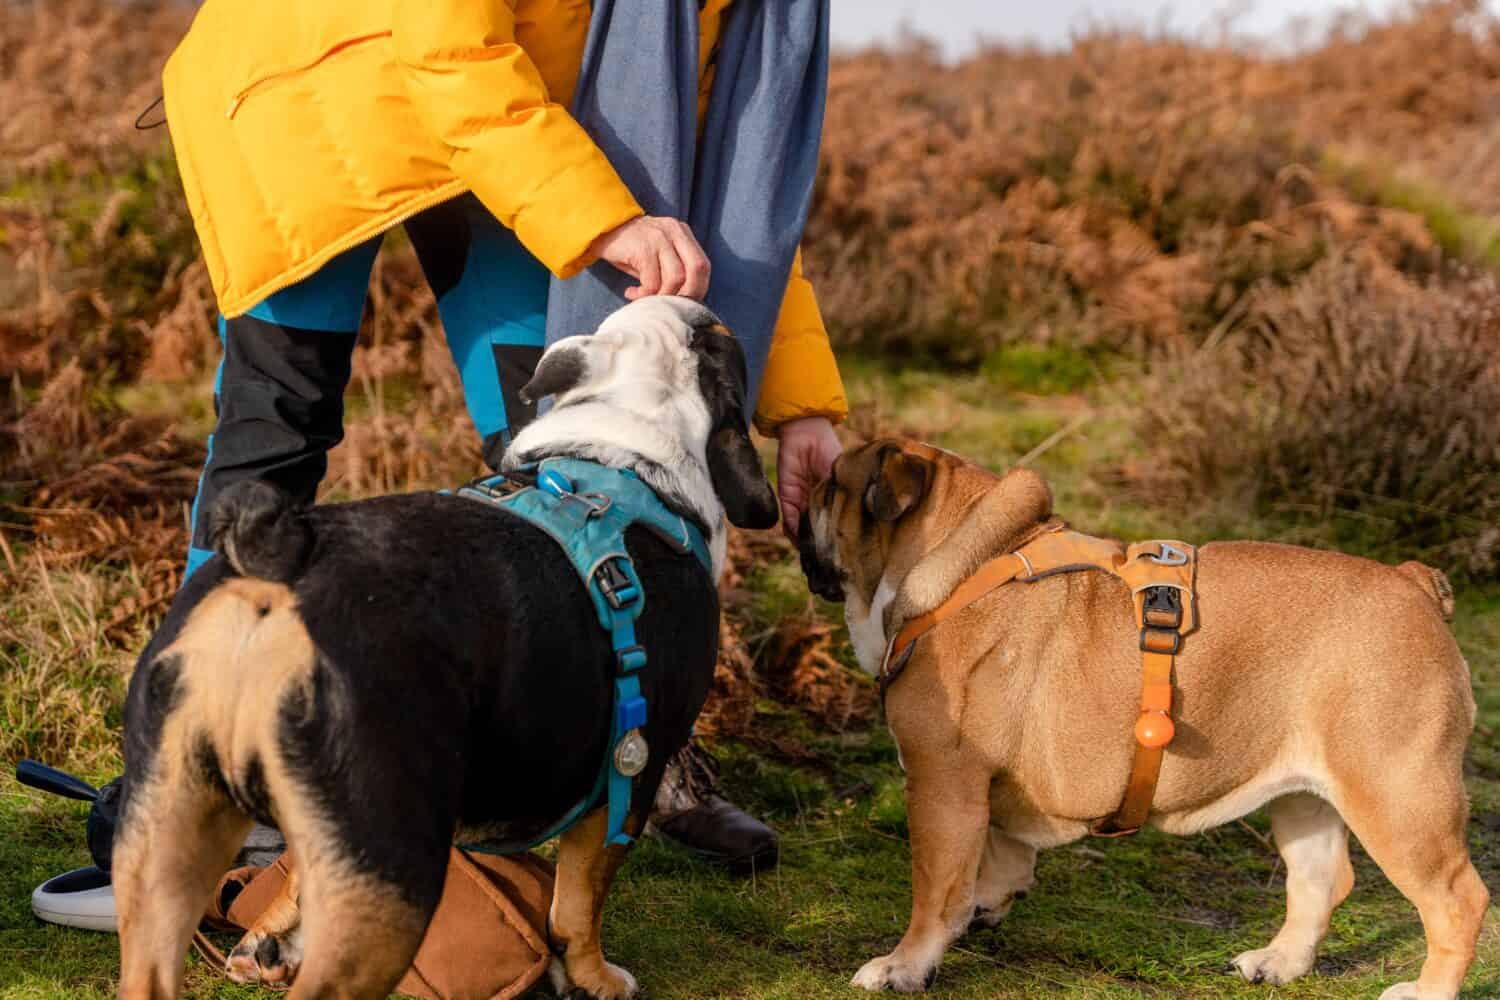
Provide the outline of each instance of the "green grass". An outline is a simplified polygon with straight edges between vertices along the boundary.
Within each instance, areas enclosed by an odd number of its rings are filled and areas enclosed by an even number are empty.
[[[1421,218],[1435,241],[1450,258],[1494,268],[1500,265],[1500,227],[1493,219],[1467,210],[1447,194],[1432,185],[1366,164],[1352,164],[1331,152],[1323,157],[1322,171],[1361,197],[1378,205],[1413,213]]]
[[[996,350],[981,364],[981,371],[1002,386],[1016,391],[1044,395],[1052,395],[1082,390],[1094,380],[1099,372],[1094,358],[1084,351],[1060,345],[1041,345],[1016,342]]]
[[[856,997],[847,980],[867,960],[892,948],[908,916],[910,880],[901,776],[891,739],[879,722],[847,734],[822,733],[791,709],[766,702],[755,725],[761,742],[793,741],[811,750],[811,760],[794,763],[732,744],[721,747],[729,792],[783,831],[785,860],[779,870],[747,881],[728,878],[661,843],[649,842],[633,853],[611,898],[606,924],[607,954],[636,973],[654,1000],[719,997],[764,1000]],[[1284,915],[1284,879],[1262,815],[1195,838],[1172,838],[1153,833],[1120,841],[1086,841],[1043,854],[1036,887],[998,929],[971,934],[950,951],[931,994],[939,998],[1077,997],[1292,998],[1373,997],[1386,985],[1414,977],[1424,952],[1418,915],[1356,847],[1356,890],[1336,914],[1315,973],[1287,987],[1250,987],[1224,971],[1230,957],[1268,942]],[[1247,521],[1229,510],[1203,509],[1184,516],[1142,506],[1120,490],[1111,472],[1135,457],[1119,391],[1092,378],[1019,375],[1038,366],[1018,355],[975,375],[909,370],[898,375],[857,359],[848,366],[853,398],[881,401],[876,420],[923,430],[934,441],[1000,468],[1025,457],[1052,482],[1059,511],[1083,527],[1130,536],[1171,534],[1199,540],[1234,535],[1325,542],[1329,539],[1296,522]],[[82,806],[35,794],[0,775],[0,1000],[54,1000],[111,996],[118,959],[115,938],[37,925],[29,915],[28,894],[44,877],[85,862]],[[1477,865],[1492,890],[1500,889],[1500,587],[1461,587],[1455,629],[1473,671],[1480,716],[1470,753],[1471,841]],[[44,620],[53,602],[39,595],[28,635],[47,649],[20,649],[7,638],[0,685],[40,660],[58,660],[66,623],[85,661],[59,674],[58,685],[78,684],[78,698],[100,690],[115,704],[123,657],[88,642],[89,610],[104,601],[78,579],[63,576],[54,623]],[[769,621],[800,608],[805,598],[794,566],[788,561],[760,568],[751,578],[757,617]],[[1500,925],[1493,906],[1466,996],[1500,998]],[[118,763],[106,738],[63,751],[95,780],[111,776]],[[195,959],[188,980],[193,997],[248,997],[263,995],[219,981]]]

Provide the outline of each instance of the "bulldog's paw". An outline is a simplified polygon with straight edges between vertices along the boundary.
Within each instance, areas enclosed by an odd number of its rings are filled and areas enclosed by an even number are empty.
[[[633,975],[624,969],[602,960],[574,971],[571,976],[562,959],[553,959],[549,967],[549,978],[555,993],[564,1000],[630,1000],[639,993],[639,986]]]
[[[303,948],[301,928],[299,924],[281,935],[273,935],[253,930],[247,933],[231,951],[227,960],[226,973],[231,980],[244,984],[257,984],[280,988],[290,986],[302,962]]]
[[[1456,1000],[1457,992],[1422,992],[1417,983],[1413,982],[1406,982],[1394,985],[1385,990],[1381,995],[1380,1000]]]
[[[1311,951],[1303,952],[1268,947],[1243,953],[1232,960],[1232,966],[1248,983],[1278,985],[1287,983],[1311,970],[1315,956]]]
[[[904,962],[893,953],[867,962],[852,979],[853,986],[872,992],[887,990],[904,993],[919,993],[930,987],[936,976],[937,966],[917,967]]]

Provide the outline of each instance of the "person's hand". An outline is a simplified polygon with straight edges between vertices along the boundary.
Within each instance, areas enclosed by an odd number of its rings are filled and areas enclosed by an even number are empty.
[[[708,290],[710,275],[709,260],[688,226],[674,218],[642,216],[628,221],[596,239],[589,249],[592,257],[606,262],[639,281],[639,285],[626,290],[625,297],[632,301],[651,295],[679,295],[701,300]]]
[[[786,422],[778,428],[777,484],[782,516],[783,530],[790,539],[796,540],[801,518],[806,511],[813,489],[831,474],[832,465],[843,449],[830,421],[824,417],[808,417]]]

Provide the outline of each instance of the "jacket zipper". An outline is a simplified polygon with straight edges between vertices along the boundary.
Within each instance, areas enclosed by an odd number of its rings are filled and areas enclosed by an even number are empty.
[[[235,94],[230,103],[226,113],[226,118],[233,119],[244,102],[254,91],[267,84],[305,72],[315,67],[335,55],[353,46],[377,39],[391,36],[391,31],[387,30],[365,35],[343,41],[328,49],[306,64],[273,73],[254,80]]]

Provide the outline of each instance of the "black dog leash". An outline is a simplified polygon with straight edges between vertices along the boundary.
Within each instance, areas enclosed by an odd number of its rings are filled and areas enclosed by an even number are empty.
[[[111,864],[114,834],[117,823],[121,779],[117,778],[98,789],[79,778],[30,759],[17,763],[16,778],[21,784],[62,797],[92,803],[86,826],[86,838],[91,857],[100,870],[108,872]]]

